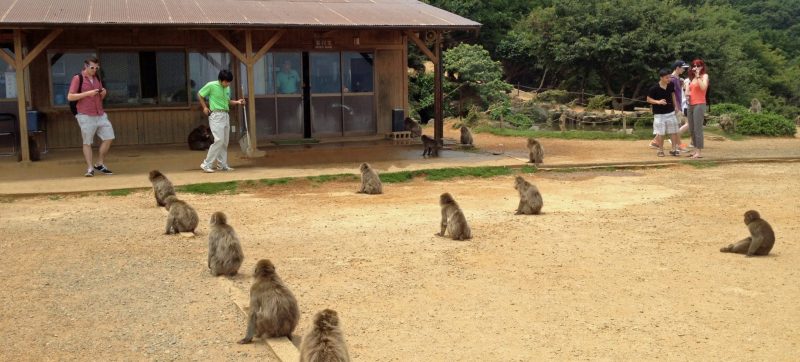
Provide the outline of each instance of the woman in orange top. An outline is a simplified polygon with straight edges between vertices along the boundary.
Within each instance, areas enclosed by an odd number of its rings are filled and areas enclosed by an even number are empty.
[[[689,99],[688,122],[692,140],[695,150],[688,156],[695,159],[702,158],[701,152],[704,147],[703,138],[703,125],[706,109],[707,111],[706,98],[706,93],[708,88],[709,80],[705,64],[702,59],[696,59],[691,62],[691,68],[689,74],[690,83],[689,86]]]

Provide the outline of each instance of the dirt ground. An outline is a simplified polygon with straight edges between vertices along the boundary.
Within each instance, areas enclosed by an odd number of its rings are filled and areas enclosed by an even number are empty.
[[[245,320],[233,302],[249,289],[251,269],[259,258],[269,258],[298,298],[302,315],[296,334],[305,335],[315,312],[330,307],[339,311],[352,358],[361,361],[494,361],[631,359],[702,360],[795,360],[800,349],[800,269],[798,166],[793,163],[766,163],[697,168],[687,165],[656,169],[595,172],[542,172],[524,175],[544,193],[544,215],[514,216],[517,199],[512,176],[435,182],[422,180],[385,185],[385,195],[357,195],[355,182],[311,183],[307,181],[268,187],[234,195],[178,195],[196,207],[202,219],[196,238],[162,235],[165,213],[155,207],[150,191],[115,197],[99,194],[5,198],[0,209],[0,263],[3,275],[0,317],[0,360],[242,360],[275,358],[264,344],[241,346],[234,343],[244,334]],[[246,259],[238,278],[211,278],[206,269],[208,217],[215,211],[224,211],[242,239]],[[772,224],[779,238],[771,256],[755,258],[719,253],[719,247],[747,236],[741,214],[755,208]],[[439,223],[438,194],[450,191],[462,206],[475,238],[461,242],[435,236]]]

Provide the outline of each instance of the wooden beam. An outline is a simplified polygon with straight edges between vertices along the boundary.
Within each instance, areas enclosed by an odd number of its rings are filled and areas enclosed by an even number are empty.
[[[28,67],[29,64],[57,37],[63,32],[63,29],[54,29],[41,41],[25,57],[23,63],[23,69]]]
[[[416,45],[434,64],[438,63],[438,59],[436,55],[435,55],[430,51],[425,43],[411,31],[407,31],[406,33],[409,39],[411,39]]]
[[[8,64],[12,66],[15,66],[14,54],[10,52],[3,48],[4,49],[0,49],[0,58]]]
[[[240,51],[227,39],[215,29],[207,29],[207,31],[225,47],[232,53],[235,55],[238,60],[246,64],[247,62],[247,57]]]
[[[18,114],[21,157],[21,162],[30,162],[30,155],[28,139],[27,117],[25,97],[24,74],[22,42],[22,33],[20,29],[14,29],[14,48],[17,92]]]
[[[266,52],[270,50],[285,33],[286,31],[285,29],[281,29],[272,36],[269,41],[262,46],[259,50],[251,59],[254,65]]]
[[[256,122],[255,101],[255,88],[254,84],[255,80],[254,75],[254,63],[252,55],[252,34],[250,30],[247,30],[245,34],[246,42],[246,53],[249,61],[246,63],[247,75],[248,96],[247,103],[250,106],[245,109],[248,113],[248,126],[247,126],[249,141],[249,148],[247,152],[248,157],[254,157],[256,153],[257,147]]]
[[[443,136],[443,65],[441,60],[442,34],[440,31],[436,31],[435,52],[435,56],[437,60],[434,64],[434,109],[435,113],[434,118],[434,137],[438,142]]]

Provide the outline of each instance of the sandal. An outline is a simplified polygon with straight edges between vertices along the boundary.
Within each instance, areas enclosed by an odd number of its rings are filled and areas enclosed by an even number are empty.
[[[663,151],[659,151],[657,154],[658,157],[664,157],[665,155]]]

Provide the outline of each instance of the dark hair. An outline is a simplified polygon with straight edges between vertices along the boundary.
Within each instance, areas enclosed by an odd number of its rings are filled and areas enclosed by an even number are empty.
[[[221,81],[226,81],[230,82],[233,81],[233,76],[231,72],[228,70],[224,69],[219,71],[218,80]]]
[[[661,77],[672,74],[672,71],[669,69],[665,68],[661,68],[658,73],[659,75],[659,77]]]
[[[98,58],[94,56],[88,56],[84,61],[85,65],[87,65],[87,66],[91,63],[99,64],[100,63]]]
[[[697,67],[701,67],[700,72],[700,76],[701,76],[707,73],[707,68],[703,60],[698,58],[699,59],[696,59],[691,62],[692,68]],[[695,72],[691,71],[689,75],[689,79],[692,80],[695,78]]]

